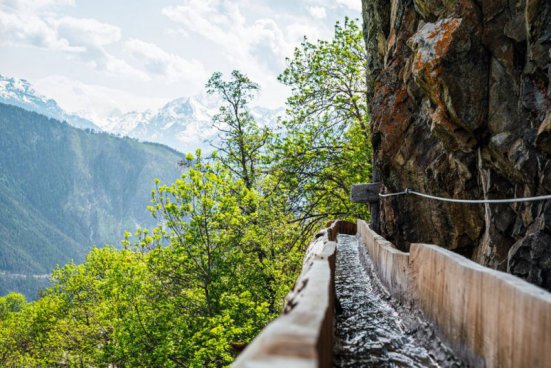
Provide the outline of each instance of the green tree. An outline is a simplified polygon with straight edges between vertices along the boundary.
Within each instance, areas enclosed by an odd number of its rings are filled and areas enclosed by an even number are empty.
[[[180,178],[168,185],[156,184],[150,208],[159,225],[151,229],[138,229],[134,234],[126,233],[122,249],[108,247],[92,249],[83,264],[68,264],[53,273],[54,286],[46,290],[38,301],[28,303],[21,295],[13,294],[0,298],[0,365],[8,367],[223,367],[229,365],[237,353],[232,347],[249,342],[279,311],[301,265],[303,240],[311,235],[312,227],[328,217],[359,215],[366,209],[348,204],[349,184],[365,180],[369,174],[370,148],[367,142],[367,116],[364,93],[363,65],[359,27],[347,20],[343,26],[337,23],[334,41],[313,43],[305,40],[280,78],[294,89],[288,103],[287,132],[271,144],[272,133],[256,124],[247,108],[259,86],[236,70],[229,81],[223,81],[221,73],[215,73],[207,85],[209,92],[221,95],[223,104],[214,122],[220,130],[219,151],[205,160],[200,153],[186,155],[181,163],[186,169]]]
[[[350,204],[349,191],[352,184],[367,181],[370,175],[371,153],[366,96],[366,54],[360,25],[346,18],[343,24],[337,22],[333,39],[329,41],[321,40],[313,43],[305,39],[295,51],[292,59],[288,59],[287,67],[279,77],[280,81],[292,88],[292,94],[287,101],[287,117],[283,122],[287,133],[280,137],[275,146],[275,162],[272,172],[281,178],[278,189],[287,193],[289,210],[296,214],[307,229],[318,225],[320,221],[335,217],[368,217],[365,206]]]
[[[259,241],[267,249],[267,241],[252,220],[262,216],[242,210],[242,205],[261,200],[261,196],[245,187],[242,180],[233,178],[231,172],[218,161],[205,162],[201,157],[188,155],[185,160],[188,167],[186,173],[172,185],[157,185],[151,210],[162,224],[154,229],[138,229],[133,239],[127,234],[122,251],[110,247],[92,250],[82,265],[69,264],[54,272],[55,285],[46,291],[41,299],[34,303],[27,303],[15,294],[0,300],[0,306],[6,305],[4,316],[0,321],[0,365],[5,366],[52,366],[207,367],[220,367],[229,365],[237,353],[231,347],[248,342],[276,314],[270,304],[273,298],[269,290],[275,290],[280,280],[262,277],[267,271],[278,275],[279,264],[259,261],[253,249]],[[251,207],[263,208],[258,204]]]
[[[21,311],[27,303],[26,299],[22,294],[16,293],[10,293],[5,296],[0,297],[0,321],[8,317],[10,313],[13,313]]]
[[[231,171],[218,161],[205,162],[199,153],[195,156],[187,155],[185,161],[188,172],[172,185],[158,187],[154,196],[154,215],[164,220],[164,229],[156,232],[165,234],[170,246],[160,248],[155,241],[145,239],[147,248],[155,243],[155,248],[150,251],[149,265],[158,285],[163,285],[154,293],[162,293],[153,299],[170,301],[171,311],[167,319],[174,315],[189,316],[183,320],[190,334],[177,355],[180,361],[195,362],[190,366],[223,366],[231,362],[235,353],[231,349],[232,343],[246,342],[253,337],[274,314],[269,312],[268,290],[273,289],[266,278],[261,277],[265,265],[259,262],[253,249],[257,245],[249,240],[256,237],[254,222],[256,214],[244,209],[257,208],[259,197],[254,190],[246,187],[242,178],[234,178]],[[174,330],[173,335],[182,334]]]
[[[231,79],[227,81],[223,80],[221,72],[214,73],[206,84],[207,92],[221,97],[223,104],[213,120],[215,127],[221,132],[219,136],[220,144],[214,147],[223,154],[219,156],[221,162],[239,178],[242,179],[248,189],[253,188],[257,179],[262,151],[270,136],[269,131],[266,127],[262,128],[258,126],[250,112],[248,105],[259,89],[258,84],[254,83],[245,75],[235,69],[231,74]]]

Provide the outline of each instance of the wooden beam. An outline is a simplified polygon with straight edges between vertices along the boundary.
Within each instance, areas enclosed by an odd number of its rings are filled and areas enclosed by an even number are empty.
[[[371,222],[371,227],[376,233],[381,233],[380,220],[380,208],[379,201],[375,202],[369,204],[370,208]],[[372,179],[374,183],[379,183],[380,179],[380,174],[379,165],[374,163],[372,171]]]
[[[350,198],[352,202],[365,203],[375,203],[379,201],[380,183],[367,183],[365,184],[356,184],[351,187]]]

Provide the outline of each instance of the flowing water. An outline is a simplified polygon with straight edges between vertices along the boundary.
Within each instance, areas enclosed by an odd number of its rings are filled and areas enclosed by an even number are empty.
[[[336,294],[342,310],[337,314],[336,321],[335,367],[435,367],[439,366],[428,351],[417,341],[413,335],[406,333],[398,313],[388,301],[388,297],[381,294],[360,260],[360,251],[365,252],[359,246],[357,237],[349,235],[339,235],[336,265]]]

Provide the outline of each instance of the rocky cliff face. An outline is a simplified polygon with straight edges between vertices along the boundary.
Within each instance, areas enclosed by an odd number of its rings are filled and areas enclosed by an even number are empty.
[[[371,73],[368,77],[375,163],[387,192],[409,188],[440,196],[459,198],[510,198],[551,194],[551,0],[363,0],[364,29]],[[412,242],[430,242],[451,249],[487,266],[510,272],[551,290],[551,201],[492,205],[469,205],[438,202],[411,196],[381,200],[381,233],[405,250]]]

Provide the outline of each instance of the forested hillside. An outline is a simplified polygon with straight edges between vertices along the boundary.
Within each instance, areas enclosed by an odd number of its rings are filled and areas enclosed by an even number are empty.
[[[63,265],[72,259],[76,262],[82,262],[91,245],[119,244],[125,229],[135,229],[137,225],[150,226],[156,223],[146,209],[150,201],[155,177],[165,182],[172,182],[179,174],[177,162],[182,158],[177,152],[166,147],[81,130],[55,120],[13,106],[0,104],[0,206],[0,271],[7,272],[0,275],[0,293],[4,294],[10,291],[24,291],[29,297],[37,285],[44,285],[45,279],[30,279],[12,274],[49,274],[57,264]]]

